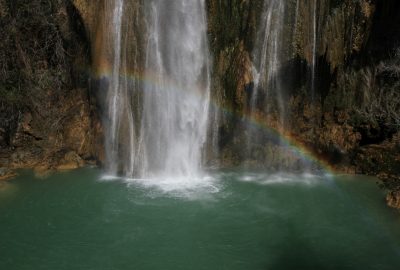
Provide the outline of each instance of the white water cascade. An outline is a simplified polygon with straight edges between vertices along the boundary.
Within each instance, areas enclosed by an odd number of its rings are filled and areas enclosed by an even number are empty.
[[[210,93],[209,53],[206,32],[207,26],[204,0],[178,0],[180,1],[151,0],[144,2],[143,13],[146,35],[145,44],[133,45],[144,49],[143,61],[130,61],[126,46],[132,46],[123,35],[130,35],[123,32],[126,21],[124,17],[124,0],[113,0],[113,7],[105,7],[113,15],[108,26],[108,43],[113,47],[107,58],[112,70],[107,78],[106,115],[106,154],[109,173],[113,175],[121,174],[129,178],[144,179],[198,179],[202,178],[201,167],[203,148],[207,139]],[[138,78],[127,78],[128,62],[138,65],[129,69],[142,70],[140,77],[140,85],[137,84]]]
[[[146,48],[146,61],[145,65],[147,77],[152,79],[144,86],[143,101],[143,112],[141,130],[141,136],[136,150],[143,152],[143,164],[140,174],[145,177],[152,177],[167,176],[195,178],[200,176],[202,149],[205,143],[207,134],[210,91],[209,56],[206,32],[207,25],[204,0],[177,0],[173,1],[154,0],[146,2],[146,14],[149,36]]]

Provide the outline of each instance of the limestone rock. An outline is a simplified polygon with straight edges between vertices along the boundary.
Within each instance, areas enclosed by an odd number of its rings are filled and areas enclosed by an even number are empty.
[[[389,207],[400,209],[400,191],[393,191],[388,193],[386,199],[388,206],[391,206]]]
[[[75,152],[71,151],[71,152],[66,153],[62,160],[60,162],[56,167],[56,169],[61,171],[70,170],[76,169],[83,166],[84,164],[84,162],[79,155],[78,156]]]
[[[0,168],[0,181],[8,180],[15,177],[16,175],[17,177],[17,173],[12,170],[5,168]]]

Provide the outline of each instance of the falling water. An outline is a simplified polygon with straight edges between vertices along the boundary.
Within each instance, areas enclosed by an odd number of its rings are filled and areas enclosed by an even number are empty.
[[[145,66],[148,78],[152,78],[144,85],[143,100],[143,111],[140,137],[135,151],[139,151],[143,160],[139,175],[146,178],[161,177],[180,177],[195,178],[201,175],[202,150],[207,137],[208,117],[210,93],[209,56],[206,33],[205,0],[179,0],[173,1],[153,0],[146,2],[146,12],[148,36],[148,41],[146,47],[146,61]]]
[[[129,173],[133,173],[132,155],[134,136],[133,117],[130,101],[130,90],[126,79],[120,75],[126,68],[126,64],[122,55],[122,24],[124,5],[124,0],[116,0],[107,3],[105,8],[106,16],[111,13],[112,17],[104,22],[111,22],[107,27],[107,32],[106,39],[102,41],[103,46],[110,44],[111,52],[107,48],[103,48],[103,55],[111,67],[111,73],[107,78],[107,89],[105,122],[106,154],[108,171],[113,174],[123,171]]]
[[[311,75],[311,97],[313,102],[314,102],[315,94],[316,66],[317,48],[317,0],[312,0],[312,28],[312,36],[311,34],[312,40],[312,50]]]
[[[276,98],[278,103],[282,102],[280,87],[277,76],[277,73],[281,64],[282,48],[285,6],[284,1],[274,0],[265,0],[262,18],[262,23],[259,32],[254,54],[255,63],[253,69],[253,77],[255,78],[254,91],[251,100],[251,109],[253,112],[256,108],[256,101],[259,96],[259,91],[264,91],[267,97],[270,97],[272,93],[276,93]]]
[[[140,15],[145,22],[144,28],[128,28],[133,15],[123,11],[130,10],[132,3],[122,0],[106,1],[105,8],[105,17],[100,41],[101,47],[99,64],[108,67],[110,71],[100,80],[106,87],[104,125],[105,129],[106,161],[109,173],[114,175],[119,174],[136,178],[200,178],[203,147],[207,138],[210,92],[209,55],[206,32],[205,0],[189,0],[173,1],[153,0],[144,2],[144,11]],[[129,31],[145,31],[147,36],[145,44],[132,44],[141,40],[135,38],[139,33],[134,34]],[[144,70],[141,83],[135,78],[130,78],[128,70]],[[142,62],[138,60],[128,52],[138,52],[138,48],[144,48],[145,56]]]
[[[276,106],[277,113],[283,122],[285,109],[282,94],[282,88],[278,72],[281,68],[283,52],[283,39],[285,7],[285,1],[275,0],[266,0],[264,4],[260,28],[257,36],[256,45],[253,54],[253,69],[254,87],[250,99],[250,104],[249,108],[250,114],[255,114],[258,110],[271,112],[273,102]],[[257,143],[258,131],[248,125],[247,144],[247,149],[248,155],[251,155],[252,149],[251,144]]]

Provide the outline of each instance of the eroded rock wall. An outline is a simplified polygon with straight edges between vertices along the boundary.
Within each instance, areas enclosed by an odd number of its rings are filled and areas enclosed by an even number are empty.
[[[398,153],[394,149],[398,148],[399,116],[400,109],[398,95],[399,91],[398,74],[400,36],[399,32],[400,22],[397,15],[400,10],[400,4],[395,1],[345,1],[335,3],[331,1],[329,11],[323,11],[323,21],[319,20],[320,29],[319,33],[317,71],[316,77],[317,103],[309,103],[304,93],[296,96],[301,99],[300,106],[295,106],[296,110],[304,111],[308,108],[312,108],[314,121],[317,127],[311,136],[300,136],[301,139],[316,146],[316,150],[327,156],[332,163],[342,170],[381,176],[390,174],[392,178],[399,174],[400,163]],[[309,62],[308,58],[301,43],[297,42],[297,55]],[[294,114],[292,119],[296,119],[295,123],[303,123],[307,120],[304,113]],[[292,129],[299,134],[305,134],[293,124]]]
[[[93,162],[99,155],[98,151],[100,142],[97,138],[97,132],[101,130],[95,114],[88,87],[91,58],[88,38],[81,16],[75,7],[68,1],[54,0],[50,1],[32,0],[11,1],[0,0],[0,9],[1,38],[0,67],[0,167],[4,174],[5,168],[34,168],[38,171],[45,172],[54,169],[68,169],[80,167],[87,162]]]
[[[399,59],[400,23],[397,15],[400,11],[400,3],[395,1],[351,0],[341,1],[323,0],[319,1],[287,1],[288,16],[298,17],[294,20],[285,19],[285,39],[288,43],[281,72],[284,77],[284,95],[287,112],[287,118],[283,128],[279,121],[279,116],[271,112],[267,115],[262,115],[263,105],[259,108],[259,113],[265,125],[281,130],[312,150],[314,154],[327,160],[340,171],[378,175],[389,183],[392,190],[400,172],[399,142],[397,138],[399,133]],[[229,165],[242,163],[244,159],[238,153],[243,150],[245,133],[241,132],[240,122],[246,111],[248,94],[245,87],[253,81],[251,69],[253,52],[263,1],[217,1],[209,0],[209,23],[210,39],[214,60],[213,90],[218,107],[224,109],[220,115],[219,140],[222,163]],[[313,27],[313,3],[316,3],[316,17],[315,94],[311,94],[311,86]],[[262,163],[274,156],[274,146],[268,147],[260,145],[257,156]]]

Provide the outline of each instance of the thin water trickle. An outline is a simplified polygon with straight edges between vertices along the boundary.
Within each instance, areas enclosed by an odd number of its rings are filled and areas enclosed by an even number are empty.
[[[254,92],[251,98],[251,104],[250,109],[252,112],[256,110],[256,104],[259,92],[262,91],[266,93],[267,97],[274,93],[277,95],[276,100],[281,103],[281,98],[279,88],[280,86],[277,79],[277,73],[281,64],[282,48],[283,23],[285,10],[285,4],[283,1],[275,0],[265,1],[262,17],[262,21],[258,35],[253,58],[255,61],[253,68],[254,86]]]
[[[257,36],[256,45],[253,54],[253,65],[252,69],[254,84],[254,90],[250,98],[250,104],[249,111],[251,115],[260,110],[269,113],[271,112],[271,104],[276,103],[276,112],[279,116],[281,125],[284,121],[285,117],[285,106],[282,93],[282,87],[278,72],[282,66],[283,47],[284,20],[286,5],[284,1],[274,0],[264,1],[261,23]],[[247,142],[247,155],[251,156],[252,149],[250,145],[257,141],[258,135],[258,131],[248,125]]]
[[[119,170],[132,171],[131,160],[130,156],[122,153],[130,153],[133,148],[132,141],[134,130],[132,112],[130,104],[130,90],[127,86],[126,78],[122,77],[121,74],[125,67],[124,59],[122,57],[122,26],[124,6],[124,0],[114,0],[107,3],[105,13],[113,16],[108,20],[112,23],[104,34],[106,39],[102,45],[108,47],[111,40],[112,49],[109,53],[106,47],[105,50],[110,59],[111,71],[111,75],[108,79],[107,96],[107,107],[105,127],[106,138],[105,143],[106,147],[107,165],[109,171],[115,175]],[[121,146],[120,136],[126,137],[129,141],[123,146]],[[127,159],[129,162],[120,163],[122,158]]]
[[[311,74],[311,97],[313,103],[314,101],[315,97],[315,93],[316,73],[316,68],[317,62],[316,64],[317,58],[317,0],[313,0],[312,3],[312,53]]]

